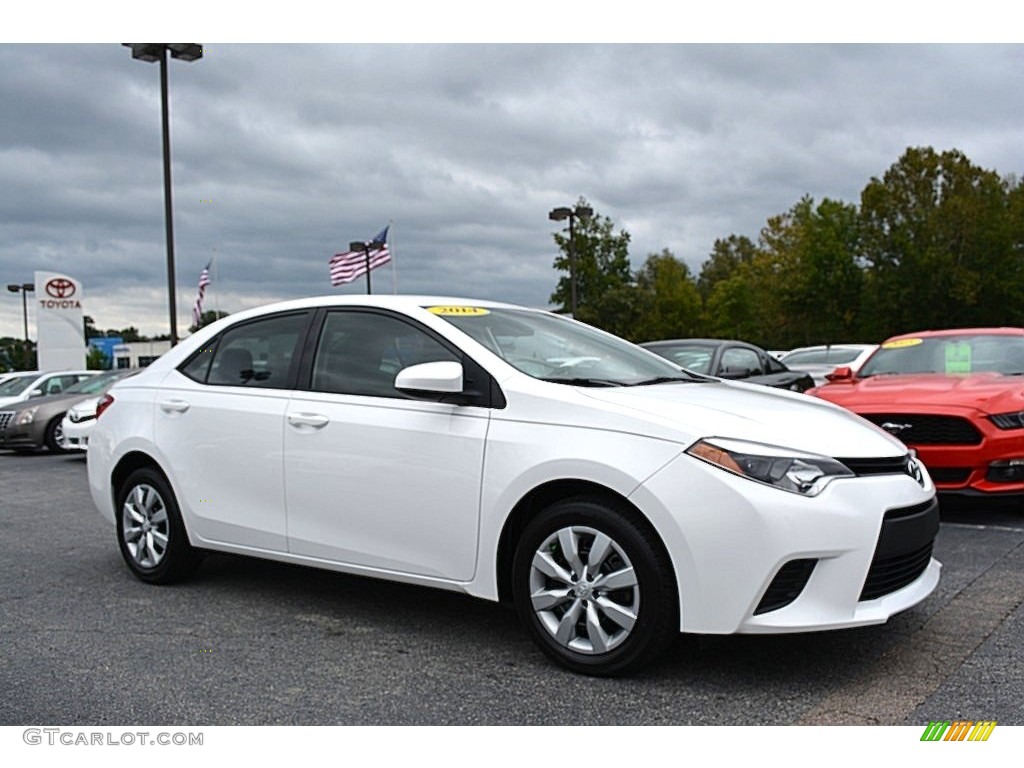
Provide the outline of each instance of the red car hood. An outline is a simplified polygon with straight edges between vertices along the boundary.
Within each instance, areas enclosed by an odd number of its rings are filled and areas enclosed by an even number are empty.
[[[975,409],[992,414],[1024,410],[1024,376],[1009,376],[993,373],[979,373],[968,375],[923,374],[895,375],[881,375],[844,382],[832,382],[806,392],[854,410],[862,407],[874,410],[897,409],[901,406],[956,406]]]

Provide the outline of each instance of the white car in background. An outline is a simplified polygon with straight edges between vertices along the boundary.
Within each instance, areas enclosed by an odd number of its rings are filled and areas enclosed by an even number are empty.
[[[809,373],[814,380],[815,386],[822,386],[827,381],[826,376],[839,367],[848,366],[855,374],[867,359],[877,348],[878,344],[858,344],[853,343],[813,346],[797,348],[783,354],[779,359],[790,369]]]
[[[130,571],[144,582],[166,584],[188,577],[209,549],[450,590],[515,604],[528,632],[543,652],[567,668],[589,674],[622,674],[654,659],[681,631],[710,634],[799,632],[877,624],[923,600],[937,586],[941,565],[930,556],[939,523],[934,486],[920,463],[899,441],[845,410],[817,398],[690,373],[635,345],[560,315],[503,304],[447,298],[348,295],[301,299],[237,313],[200,330],[136,376],[117,383],[100,402],[87,454],[89,489]]]
[[[0,407],[6,406],[26,401],[33,397],[59,394],[65,389],[89,377],[97,375],[101,371],[79,370],[41,373],[37,371],[14,374],[0,383]]]
[[[63,449],[69,451],[85,451],[88,447],[88,438],[96,421],[97,405],[107,389],[117,381],[136,374],[142,369],[127,369],[112,375],[109,384],[103,392],[77,402],[68,409],[61,423],[61,433],[60,444]]]

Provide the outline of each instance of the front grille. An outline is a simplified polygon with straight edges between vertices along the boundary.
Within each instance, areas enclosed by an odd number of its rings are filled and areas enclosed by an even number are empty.
[[[934,482],[944,484],[962,484],[966,482],[969,477],[971,472],[971,468],[947,467],[939,467],[937,468],[929,468],[928,471]]]
[[[6,429],[14,415],[14,411],[0,411],[0,434],[1,436]]]
[[[913,476],[910,467],[910,458],[909,453],[899,457],[869,458],[836,458],[836,460],[843,464],[858,476],[901,474]]]
[[[872,600],[898,590],[910,584],[920,577],[930,562],[934,540],[939,528],[938,503],[933,499],[928,502],[910,507],[895,509],[886,512],[873,559],[860,596],[860,600]]]
[[[924,572],[931,558],[933,543],[929,543],[917,551],[904,555],[874,560],[860,597],[861,601],[876,599],[908,585],[914,581]]]
[[[885,429],[907,445],[976,445],[981,443],[983,434],[968,420],[961,417],[937,415],[909,414],[859,414],[868,420]]]
[[[817,559],[796,559],[786,563],[776,574],[754,612],[757,615],[776,610],[792,603],[800,594],[806,585],[817,562]]]

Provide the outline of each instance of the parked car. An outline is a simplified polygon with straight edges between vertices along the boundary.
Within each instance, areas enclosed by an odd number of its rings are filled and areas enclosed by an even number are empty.
[[[17,403],[0,412],[0,448],[20,450],[33,450],[44,447],[53,452],[64,452],[62,423],[67,409],[88,396],[104,392],[117,380],[124,377],[120,371],[86,377],[58,394],[34,397],[26,401]]]
[[[654,659],[680,631],[717,634],[795,632],[877,624],[924,599],[937,585],[941,565],[930,556],[939,520],[933,485],[918,461],[895,439],[838,407],[804,396],[691,374],[628,342],[565,317],[499,303],[415,297],[350,295],[304,299],[241,312],[203,328],[136,376],[119,382],[101,399],[87,454],[89,487],[98,510],[112,524],[123,559],[136,578],[159,585],[185,578],[198,564],[203,550],[218,550],[513,601],[532,639],[557,663],[588,674],[621,674]]]
[[[813,386],[813,380],[811,376],[802,372],[792,371],[784,364],[759,347],[742,341],[711,339],[680,339],[648,342],[641,346],[688,370],[709,375],[799,392],[803,392]]]
[[[87,450],[89,435],[95,423],[97,407],[101,398],[115,382],[138,373],[141,369],[120,369],[79,385],[84,387],[88,386],[91,396],[74,402],[67,410],[61,422],[58,442],[61,449],[70,452]]]
[[[38,374],[40,372],[36,370],[31,371],[11,371],[0,373],[0,384],[1,384],[14,377],[19,376],[26,376],[32,374]]]
[[[82,380],[96,375],[100,371],[62,371],[45,373],[35,372],[29,372],[17,374],[0,383],[0,407],[9,406],[32,398],[58,394]]]
[[[822,386],[826,381],[826,375],[833,372],[837,367],[846,366],[855,374],[871,354],[879,346],[875,344],[833,344],[798,348],[784,354],[778,359],[791,370],[805,372],[812,376],[815,386]]]
[[[928,468],[939,490],[951,495],[978,496],[1024,501],[1024,328],[979,328],[921,332],[896,336],[885,341],[856,374],[843,367],[830,376],[830,382],[810,393],[841,405],[870,420],[916,450]]]

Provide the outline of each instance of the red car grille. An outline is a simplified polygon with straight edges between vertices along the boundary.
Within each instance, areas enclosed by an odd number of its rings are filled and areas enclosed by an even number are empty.
[[[971,472],[971,468],[947,467],[932,467],[927,470],[935,483],[946,484],[962,484],[967,482]]]
[[[909,414],[860,414],[865,418],[886,430],[908,445],[979,445],[982,441],[982,434],[970,421],[962,417],[935,415]]]

